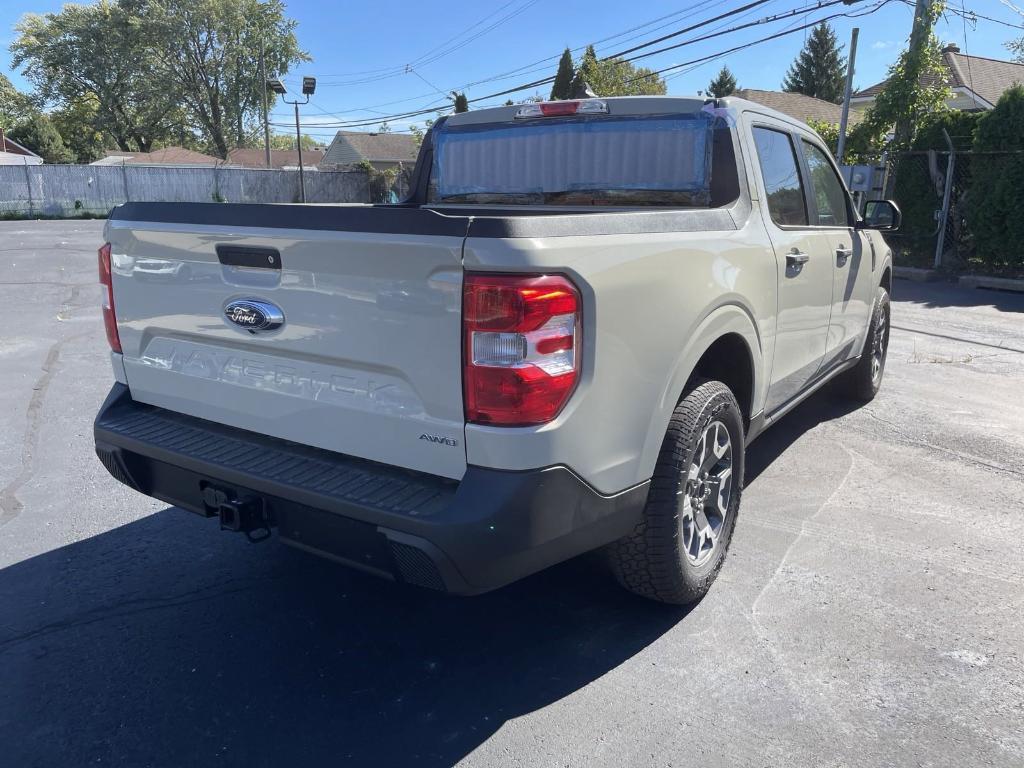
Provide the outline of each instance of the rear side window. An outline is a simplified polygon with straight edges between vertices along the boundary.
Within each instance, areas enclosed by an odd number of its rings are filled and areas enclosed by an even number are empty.
[[[842,183],[825,153],[817,146],[802,140],[803,151],[810,173],[810,179],[817,210],[817,224],[821,226],[848,226],[847,196]]]
[[[766,128],[754,127],[753,132],[762,176],[767,195],[767,202],[771,219],[778,225],[808,225],[808,218],[805,196],[796,155],[790,136],[783,132]]]

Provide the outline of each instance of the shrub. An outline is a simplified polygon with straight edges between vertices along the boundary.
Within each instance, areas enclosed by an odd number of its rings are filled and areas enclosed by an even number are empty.
[[[989,264],[1024,267],[1024,161],[1024,87],[1017,85],[1004,93],[994,109],[979,119],[973,145],[975,155],[967,221],[974,236],[977,256]]]
[[[944,128],[952,140],[956,151],[968,151],[972,149],[977,125],[985,113],[974,113],[953,110],[934,114],[922,121],[912,145],[913,150],[927,150],[948,151],[948,146],[942,132]]]
[[[943,134],[943,129],[948,132],[956,150],[962,152],[971,149],[975,131],[981,114],[950,111],[931,114],[919,124],[912,146],[913,151],[898,156],[893,196],[904,213],[899,242],[910,254],[923,263],[929,263],[934,253],[938,224],[934,214],[942,207],[943,184],[935,182],[944,179],[948,161],[948,145]],[[968,190],[970,185],[970,159],[960,155],[957,160],[957,169],[954,174],[958,190]],[[940,179],[932,180],[929,164],[929,149],[941,153],[936,157]],[[958,195],[950,199],[954,208],[958,208]]]

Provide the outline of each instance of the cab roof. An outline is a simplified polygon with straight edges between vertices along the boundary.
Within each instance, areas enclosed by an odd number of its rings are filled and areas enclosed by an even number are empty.
[[[627,96],[598,98],[607,104],[609,115],[633,115],[699,112],[706,104],[713,104],[717,109],[724,110],[735,119],[744,111],[754,111],[806,129],[804,124],[790,116],[755,102],[735,97],[712,99],[696,96]],[[514,121],[517,112],[524,104],[517,104],[469,111],[448,116],[444,122],[450,127]]]

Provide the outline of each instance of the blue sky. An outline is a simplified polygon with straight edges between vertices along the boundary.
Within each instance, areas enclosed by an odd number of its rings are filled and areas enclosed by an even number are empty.
[[[328,124],[343,121],[376,121],[388,115],[439,105],[445,92],[520,69],[508,77],[467,87],[470,100],[553,74],[557,57],[565,46],[576,47],[620,35],[597,45],[598,54],[610,54],[744,5],[746,0],[647,0],[628,4],[615,0],[459,0],[331,3],[325,0],[289,0],[287,13],[298,21],[299,43],[313,58],[284,79],[292,90],[302,75],[315,75],[320,83],[310,105],[302,110],[306,131],[326,140],[335,132]],[[674,71],[668,85],[671,94],[691,94],[705,87],[723,63],[728,64],[742,87],[778,89],[787,68],[803,44],[805,32],[796,33],[693,67]],[[901,0],[891,0],[877,12],[859,19],[837,19],[831,22],[845,45],[853,25],[861,28],[855,84],[862,87],[879,81],[904,45],[912,23],[912,9]],[[713,54],[835,12],[859,12],[877,1],[864,0],[849,7],[840,5],[661,53],[636,63],[659,69]],[[948,12],[936,30],[941,40],[956,43],[969,54],[1005,59],[1010,57],[1003,44],[1024,31],[983,19],[965,26],[960,16]],[[27,87],[18,73],[9,70],[13,26],[24,12],[46,13],[60,9],[61,1],[0,2],[0,64],[17,87]],[[762,6],[661,44],[669,45],[707,32],[811,5],[815,0],[773,0]],[[1013,24],[1024,24],[1024,20],[997,0],[962,0],[968,10]],[[291,108],[278,105],[271,120],[284,124],[294,119]],[[392,119],[391,126],[399,131],[430,116]],[[511,95],[515,100],[539,92],[546,97],[549,85]],[[505,96],[480,102],[476,106],[504,102]],[[657,22],[625,34],[621,33],[660,18]],[[950,7],[962,8],[961,0],[954,0]]]

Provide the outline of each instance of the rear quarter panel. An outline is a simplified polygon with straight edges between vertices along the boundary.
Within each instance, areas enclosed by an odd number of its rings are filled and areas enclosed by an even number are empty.
[[[473,238],[472,227],[463,253],[466,270],[558,272],[573,278],[583,297],[583,361],[579,387],[557,420],[538,428],[502,428],[466,425],[467,463],[505,469],[525,469],[564,463],[603,494],[615,493],[650,478],[670,417],[699,358],[724,333],[740,333],[751,351],[755,373],[753,411],[763,402],[776,312],[776,263],[759,220],[751,215],[739,229],[727,231],[681,232],[529,238]]]

